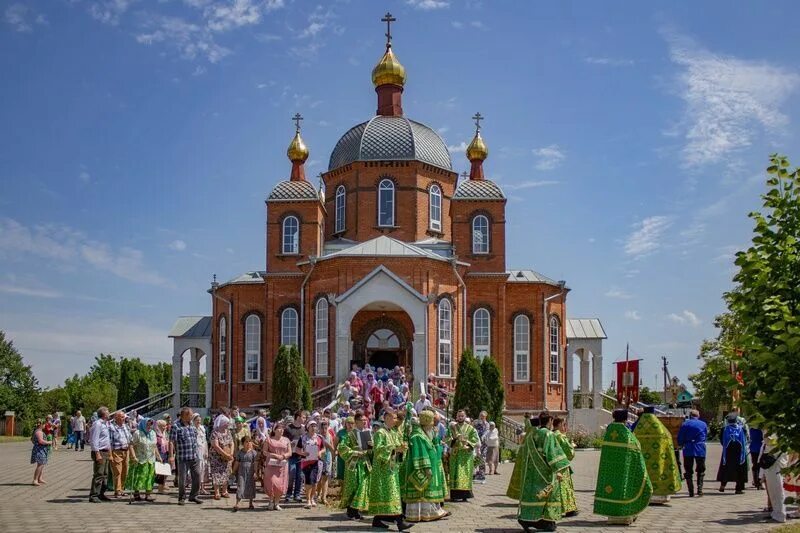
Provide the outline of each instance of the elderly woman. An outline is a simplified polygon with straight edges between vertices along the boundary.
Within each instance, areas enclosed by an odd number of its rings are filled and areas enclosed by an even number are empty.
[[[228,483],[231,472],[231,463],[234,457],[234,452],[233,437],[230,431],[230,419],[224,415],[219,415],[214,422],[214,429],[211,436],[211,446],[209,455],[211,478],[214,490],[214,499],[219,501],[220,497],[228,498]]]
[[[209,494],[205,487],[205,484],[207,480],[208,464],[208,442],[206,434],[206,429],[203,423],[203,419],[199,414],[195,414],[192,419],[192,424],[195,428],[197,436],[197,447],[200,477],[199,483],[201,494]]]
[[[141,492],[145,492],[144,501],[153,502],[152,493],[155,475],[155,460],[157,451],[156,436],[153,420],[149,418],[141,418],[131,440],[131,462],[125,482],[125,489],[133,492],[134,501],[141,501]]]
[[[36,464],[34,475],[33,484],[35,487],[46,483],[42,478],[43,473],[48,461],[48,451],[53,441],[48,441],[45,436],[43,430],[43,421],[40,419],[36,421],[36,425],[31,440],[33,445],[30,464]]]
[[[156,422],[155,427],[156,447],[158,454],[157,456],[160,463],[169,463],[169,435],[167,431],[167,421],[162,419]],[[164,494],[166,490],[165,486],[167,475],[157,475],[155,481],[159,488],[158,489],[158,494]]]
[[[489,422],[488,430],[484,434],[482,438],[482,444],[486,446],[486,460],[487,474],[500,474],[497,470],[499,462],[499,444],[500,446],[499,432],[496,426],[495,422]]]

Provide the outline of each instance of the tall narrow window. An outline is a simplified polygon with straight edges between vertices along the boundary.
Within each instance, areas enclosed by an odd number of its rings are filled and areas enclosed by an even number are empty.
[[[328,301],[324,298],[320,298],[316,305],[315,338],[315,376],[328,376]]]
[[[385,179],[380,182],[378,189],[378,226],[394,226],[394,210],[395,198],[394,200],[395,190],[394,184],[390,179]]]
[[[430,222],[430,230],[441,231],[442,225],[441,219],[442,207],[442,193],[440,187],[437,185],[433,185],[430,189],[429,194],[430,214],[429,212]]]
[[[224,316],[220,318],[218,330],[219,336],[219,382],[225,382],[227,378],[227,328],[226,319]]]
[[[335,199],[335,233],[339,233],[345,231],[346,201],[346,193],[344,185],[340,185],[336,190]]]
[[[488,218],[483,215],[478,215],[473,218],[472,227],[472,248],[474,254],[489,254],[489,225]]]
[[[549,342],[550,352],[550,382],[556,383],[560,382],[560,344],[559,340],[560,334],[560,324],[558,319],[555,315],[550,318]]]
[[[480,308],[475,311],[473,315],[473,347],[475,355],[480,359],[484,358],[490,354],[490,314],[488,310],[484,308]]]
[[[289,346],[298,344],[298,316],[297,311],[293,308],[285,308],[281,315],[281,345],[285,345]]]
[[[258,316],[252,314],[247,317],[245,324],[245,381],[260,381],[261,350],[261,322]]]
[[[523,315],[518,315],[514,321],[514,380],[518,382],[525,382],[529,381],[530,328],[530,322],[527,316]]]
[[[282,245],[282,254],[299,254],[299,222],[296,216],[289,216],[284,219],[282,231],[283,238]]]
[[[449,377],[452,371],[452,346],[451,342],[452,332],[452,308],[449,300],[444,299],[439,303],[438,310],[438,372],[440,376]]]

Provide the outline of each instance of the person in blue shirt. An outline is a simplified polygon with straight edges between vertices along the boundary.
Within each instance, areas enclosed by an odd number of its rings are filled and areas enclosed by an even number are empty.
[[[753,479],[753,486],[758,490],[762,490],[762,486],[758,466],[759,457],[763,443],[763,433],[761,429],[751,427],[749,431],[749,450],[750,454]]]
[[[742,494],[747,480],[747,459],[748,449],[746,433],[739,421],[737,413],[731,413],[726,417],[727,423],[722,433],[722,442],[723,450],[716,480],[720,482],[719,492],[724,492],[728,482],[735,482],[735,494]]]
[[[677,436],[678,444],[683,450],[684,466],[684,474],[690,498],[695,496],[695,488],[693,474],[693,468],[697,475],[697,497],[703,496],[703,485],[706,468],[706,440],[708,432],[707,424],[699,419],[699,412],[691,409],[689,417],[682,425]]]

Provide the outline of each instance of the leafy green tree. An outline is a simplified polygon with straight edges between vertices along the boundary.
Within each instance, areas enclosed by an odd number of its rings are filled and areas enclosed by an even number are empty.
[[[150,373],[150,369],[137,358],[123,358],[120,363],[120,376],[117,400],[120,408],[127,406],[144,399],[148,397],[149,388],[139,388],[139,384],[143,379],[146,383]],[[141,393],[146,393],[142,397]]]
[[[457,372],[456,387],[452,403],[453,414],[461,409],[466,409],[468,417],[476,418],[482,410],[488,410],[490,405],[488,393],[482,377],[480,364],[474,356],[471,349],[467,348],[462,353]]]
[[[22,356],[14,346],[12,341],[6,338],[5,333],[0,329],[0,411],[10,410],[15,412],[18,419],[26,431],[32,427],[35,419],[40,414],[40,389],[36,378],[33,373],[30,365],[25,365]]]
[[[745,410],[754,415],[755,422],[767,433],[775,433],[783,450],[800,450],[800,397],[797,393],[800,380],[800,169],[789,170],[791,164],[786,157],[774,154],[770,158],[767,183],[768,191],[762,195],[763,211],[749,213],[755,224],[753,242],[747,250],[737,253],[735,263],[739,269],[734,278],[737,287],[726,295],[728,306],[741,328],[740,346],[741,359],[739,367],[743,378],[742,397]]]
[[[648,387],[644,386],[639,389],[639,402],[647,404],[662,404],[664,399],[663,395],[651,390]]]
[[[82,399],[82,404],[80,407],[84,413],[92,413],[102,406],[106,406],[113,412],[118,406],[116,399],[117,395],[116,387],[111,383],[96,381],[89,381],[83,390]]]
[[[292,412],[301,409],[311,409],[310,379],[302,364],[297,346],[282,345],[274,362],[274,368],[272,380],[272,394],[271,419],[278,419],[282,411],[287,408]]]
[[[168,362],[159,362],[159,363],[148,365],[150,372],[149,384],[151,393],[154,394],[162,392],[168,392],[172,390],[172,364]],[[205,391],[204,385],[200,390]],[[186,390],[188,391],[188,385]]]
[[[491,356],[485,356],[480,363],[482,377],[488,397],[489,403],[487,407],[488,418],[493,421],[499,426],[501,422],[505,404],[504,389],[498,364]]]
[[[45,414],[59,412],[71,413],[71,404],[68,391],[63,387],[55,387],[55,388],[43,390],[41,394],[41,402],[42,414]]]
[[[738,363],[737,351],[742,343],[740,328],[733,313],[728,312],[715,317],[715,325],[720,331],[715,339],[702,341],[698,358],[701,362],[699,373],[688,376],[700,400],[700,406],[703,412],[714,418],[718,416],[721,410],[730,410],[732,399],[739,386],[731,371],[731,363]]]
[[[102,354],[95,357],[95,362],[90,369],[89,373],[90,379],[106,382],[112,384],[118,388],[120,383],[121,371],[121,360],[116,359],[112,355]]]

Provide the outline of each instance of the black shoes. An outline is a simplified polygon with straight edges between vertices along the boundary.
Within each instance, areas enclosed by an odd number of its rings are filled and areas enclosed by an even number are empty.
[[[102,501],[98,498],[94,497],[90,497],[89,500],[90,503],[99,503]]]
[[[375,517],[372,522],[372,527],[374,528],[385,529],[389,530],[389,526],[380,520],[376,517]]]
[[[564,516],[568,518],[570,517],[574,517],[579,515],[579,511],[575,510],[576,511],[571,511],[565,514]]]
[[[397,523],[397,527],[398,531],[406,531],[415,525],[404,521],[402,518],[398,518]]]
[[[189,501],[196,504],[202,504],[203,502],[197,498],[191,498],[187,501]]]

